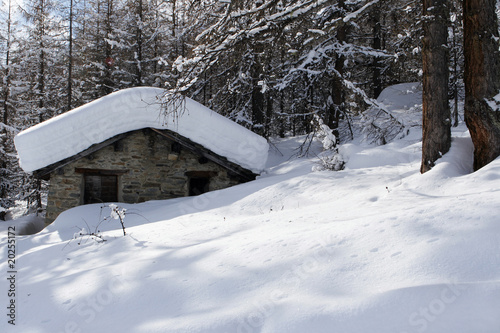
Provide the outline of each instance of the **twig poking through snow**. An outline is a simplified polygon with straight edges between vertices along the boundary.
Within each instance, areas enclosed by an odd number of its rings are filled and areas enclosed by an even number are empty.
[[[111,210],[110,218],[111,216],[111,218],[120,220],[124,236],[126,235],[126,232],[124,222],[125,217],[126,213],[126,209],[122,207],[118,206],[114,204],[109,204],[109,206],[108,206]]]

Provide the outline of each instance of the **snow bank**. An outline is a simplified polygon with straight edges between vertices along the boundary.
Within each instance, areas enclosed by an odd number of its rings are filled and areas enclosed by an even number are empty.
[[[123,236],[119,221],[99,222],[112,211],[99,205],[80,206],[65,212],[50,226],[35,236],[17,237],[18,268],[16,302],[18,332],[46,333],[59,332],[210,333],[230,332],[245,333],[351,333],[496,333],[500,332],[500,225],[498,221],[498,204],[500,200],[500,158],[472,173],[472,143],[465,125],[452,129],[452,147],[428,173],[420,174],[421,138],[406,137],[383,146],[352,143],[342,149],[350,158],[345,169],[339,172],[311,172],[317,157],[299,158],[293,157],[305,137],[274,141],[277,150],[271,152],[266,173],[255,181],[193,197],[125,205],[127,236]],[[99,243],[87,237],[72,238],[81,228],[100,231],[107,241]],[[7,253],[7,235],[0,232],[0,253]],[[9,290],[8,279],[0,279],[0,290]],[[387,104],[393,105],[401,90],[396,89]],[[0,261],[0,271],[8,272],[6,258]],[[4,319],[0,324],[0,332],[9,331]]]
[[[28,172],[34,171],[74,155],[96,144],[123,133],[148,127],[174,131],[235,163],[256,173],[263,171],[267,159],[268,145],[266,140],[232,121],[214,112],[193,100],[186,98],[184,112],[176,112],[171,107],[166,114],[162,114],[165,90],[157,88],[140,87],[122,90],[99,99],[23,131],[15,137],[15,144],[19,155],[21,167]]]
[[[99,224],[103,218],[111,215],[110,209],[97,204],[76,207],[61,214],[53,224],[37,235],[16,238],[19,253],[18,298],[18,331],[44,333],[61,332],[208,333],[301,333],[305,332],[408,333],[498,333],[500,326],[500,226],[498,222],[498,203],[500,199],[500,158],[475,173],[469,173],[473,160],[461,158],[471,155],[470,138],[463,126],[453,131],[452,149],[424,176],[419,171],[421,152],[413,140],[406,139],[376,148],[365,145],[349,149],[357,154],[341,172],[310,172],[316,158],[290,158],[302,142],[296,138],[274,142],[279,151],[270,153],[268,173],[255,181],[198,196],[125,205],[127,236],[123,236],[119,221],[111,219]],[[86,236],[73,237],[81,229],[101,231],[106,242],[99,243]],[[0,289],[8,291],[8,279],[2,279]],[[0,271],[7,271],[7,260],[0,262]],[[7,236],[0,233],[0,244],[6,244]],[[396,159],[387,165],[387,158]]]
[[[24,216],[15,220],[16,229],[17,235],[32,235],[37,233],[44,229],[45,225],[45,220],[43,217],[34,215],[27,215],[29,216]]]

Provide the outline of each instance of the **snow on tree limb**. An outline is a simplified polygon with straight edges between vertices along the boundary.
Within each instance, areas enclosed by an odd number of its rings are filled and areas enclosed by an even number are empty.
[[[356,11],[347,15],[343,18],[343,21],[346,23],[352,20],[353,19],[357,18],[357,16],[364,12],[366,9],[379,2],[379,0],[374,0],[369,2],[362,7]]]

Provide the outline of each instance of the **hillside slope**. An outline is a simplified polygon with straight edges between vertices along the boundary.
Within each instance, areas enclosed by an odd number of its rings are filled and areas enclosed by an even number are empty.
[[[341,152],[348,160],[346,170],[312,172],[316,158],[293,158],[294,149],[302,142],[300,137],[275,142],[279,152],[273,149],[266,173],[255,181],[201,196],[123,206],[127,209],[125,219],[127,235],[123,236],[119,221],[111,219],[98,225],[106,242],[97,242],[86,236],[73,238],[82,227],[93,232],[100,220],[110,214],[110,208],[98,205],[82,206],[63,213],[50,227],[35,236],[17,237],[17,310],[16,329],[23,332],[259,332],[263,333],[316,332],[361,333],[414,332],[495,333],[500,331],[500,229],[498,217],[500,198],[500,159],[471,174],[473,146],[465,126],[454,129],[452,148],[429,173],[419,175],[421,144],[417,127],[406,137],[383,146],[376,146],[355,142],[343,146]],[[2,245],[0,271],[7,272],[6,247]],[[0,323],[1,332],[14,331],[5,318]],[[0,291],[8,290],[6,278],[1,280]],[[396,111],[402,112],[406,105],[400,105]]]

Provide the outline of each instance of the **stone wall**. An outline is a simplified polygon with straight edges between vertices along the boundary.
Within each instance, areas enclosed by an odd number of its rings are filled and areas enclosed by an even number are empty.
[[[189,192],[189,177],[195,175],[210,175],[209,190],[211,191],[225,188],[240,183],[238,179],[229,175],[226,169],[199,156],[186,148],[182,148],[179,153],[172,151],[172,141],[149,129],[144,129],[132,133],[126,137],[87,156],[79,159],[54,171],[50,175],[50,183],[46,216],[46,224],[51,223],[63,211],[83,204],[84,186],[84,170],[110,170],[118,172],[118,201],[128,203],[137,203],[152,200],[159,200],[187,196]]]

